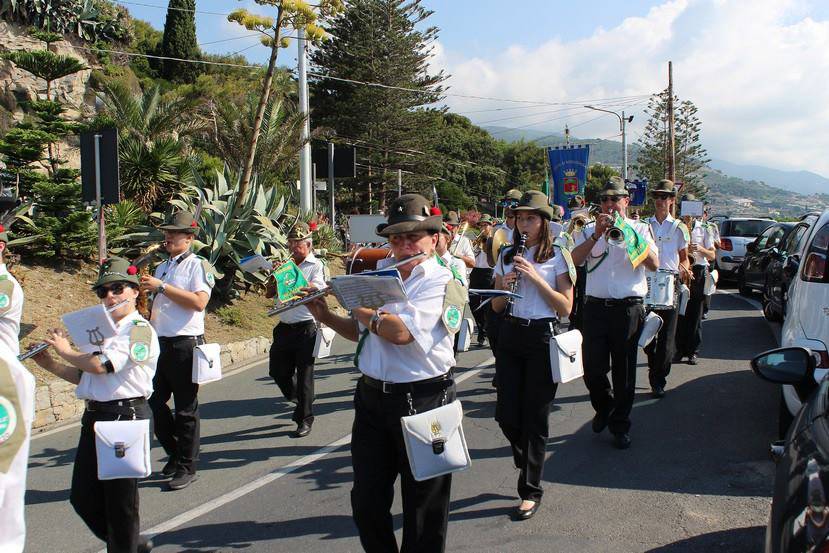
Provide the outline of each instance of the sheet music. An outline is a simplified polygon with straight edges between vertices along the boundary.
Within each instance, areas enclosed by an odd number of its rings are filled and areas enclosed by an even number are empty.
[[[376,308],[386,304],[405,302],[407,298],[401,278],[396,270],[386,271],[381,275],[364,274],[347,275],[334,277],[331,281],[331,288],[342,306],[349,310],[359,307],[367,307]]]
[[[261,255],[257,254],[240,259],[239,265],[242,270],[246,272],[253,273],[261,270],[268,271],[272,268],[272,264],[265,258]]]
[[[62,320],[67,329],[72,340],[79,350],[85,353],[99,350],[105,339],[114,337],[117,332],[114,322],[101,304],[62,315]]]

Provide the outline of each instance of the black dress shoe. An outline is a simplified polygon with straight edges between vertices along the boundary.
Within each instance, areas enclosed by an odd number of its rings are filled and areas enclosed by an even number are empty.
[[[665,396],[665,391],[664,387],[660,386],[656,386],[652,388],[652,396],[657,399],[661,398]]]
[[[310,423],[303,422],[298,425],[297,430],[292,433],[292,437],[297,438],[305,437],[310,434],[312,428]]]
[[[689,365],[697,365],[698,363],[698,358],[697,354],[694,354],[690,356],[688,362]]]
[[[185,488],[198,479],[198,476],[194,473],[190,473],[183,469],[179,469],[168,484],[170,490],[180,490]]]
[[[154,545],[152,540],[148,538],[141,538],[137,547],[137,553],[149,553],[153,549]]]
[[[524,510],[520,509],[520,505],[516,508],[514,513],[515,519],[520,521],[527,520],[531,518],[535,515],[538,510],[540,506],[540,501],[535,501],[533,505],[530,509]]]
[[[167,478],[174,476],[177,470],[177,459],[171,456],[160,472],[161,475]]]
[[[628,433],[614,433],[614,446],[619,449],[628,449],[631,445],[631,439]]]
[[[592,422],[592,431],[595,433],[601,433],[607,426],[609,417],[609,413],[605,412],[597,412],[594,416]]]

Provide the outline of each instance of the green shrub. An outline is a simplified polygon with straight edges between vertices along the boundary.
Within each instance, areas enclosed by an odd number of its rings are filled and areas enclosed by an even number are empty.
[[[241,328],[248,328],[248,325],[243,316],[242,309],[228,305],[225,305],[217,309],[215,312],[220,322],[225,325]]]

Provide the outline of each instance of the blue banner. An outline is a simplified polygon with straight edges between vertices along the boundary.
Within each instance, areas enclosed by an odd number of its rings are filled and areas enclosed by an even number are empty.
[[[632,181],[626,181],[626,186],[629,191],[631,199],[630,205],[639,207],[644,205],[646,201],[646,196],[648,183],[647,179],[640,180],[636,179]]]
[[[547,152],[554,185],[553,190],[553,203],[563,207],[565,218],[570,218],[570,213],[568,207],[569,200],[576,195],[584,196],[586,184],[589,155],[589,145],[574,145],[548,148]]]

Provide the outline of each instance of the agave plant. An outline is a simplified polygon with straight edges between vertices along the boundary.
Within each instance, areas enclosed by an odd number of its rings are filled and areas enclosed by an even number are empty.
[[[244,272],[240,267],[240,260],[248,255],[258,254],[271,258],[286,258],[286,238],[279,220],[284,215],[285,201],[275,187],[265,188],[255,181],[243,196],[239,196],[239,176],[226,167],[224,173],[216,172],[215,178],[208,184],[194,171],[195,184],[187,187],[168,203],[172,210],[186,210],[193,213],[200,202],[199,228],[193,248],[194,252],[208,259],[212,265],[218,280],[217,289],[222,295],[229,298],[236,295],[234,283],[261,284],[266,280],[265,274]],[[119,237],[141,247],[161,239],[161,233],[153,227],[141,227],[134,233]],[[155,211],[150,217],[154,223],[160,224],[167,214]]]

